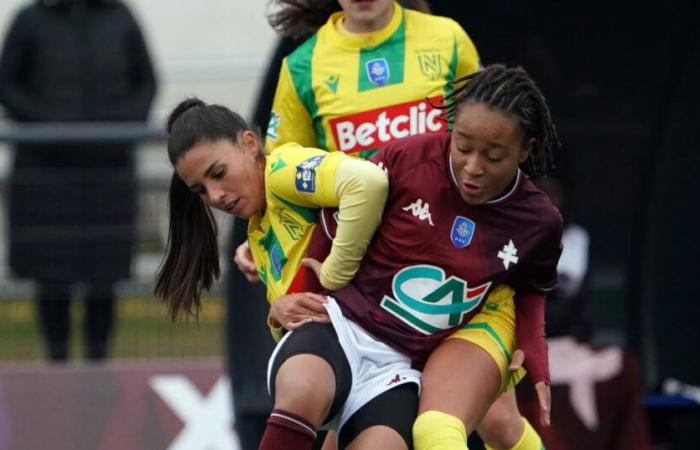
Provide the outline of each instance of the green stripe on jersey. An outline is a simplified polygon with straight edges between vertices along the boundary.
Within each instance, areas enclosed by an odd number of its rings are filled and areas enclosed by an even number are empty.
[[[400,26],[389,38],[376,47],[363,49],[360,50],[360,56],[358,80],[358,92],[365,91],[385,86],[402,83],[404,78],[405,38],[405,17],[402,17]],[[386,62],[389,73],[389,77],[385,84],[376,84],[371,81],[368,72],[368,63],[374,60],[382,60]]]
[[[278,281],[282,278],[282,271],[288,259],[272,227],[271,226],[264,237],[260,239],[259,243],[265,248],[269,258],[269,270],[275,280]]]
[[[290,202],[272,193],[275,198],[286,206],[299,214],[306,222],[311,223],[316,223],[318,216],[318,208],[300,206]]]
[[[448,71],[445,77],[445,81],[444,96],[447,97],[454,89],[450,82],[455,80],[458,62],[458,45],[455,38],[453,38],[453,42],[451,58],[448,68]]]
[[[291,77],[297,94],[309,113],[316,133],[317,147],[322,149],[326,149],[326,139],[324,130],[322,120],[318,113],[318,106],[312,86],[312,62],[313,52],[317,42],[317,34],[315,34],[306,41],[295,51],[287,57],[287,62]]]

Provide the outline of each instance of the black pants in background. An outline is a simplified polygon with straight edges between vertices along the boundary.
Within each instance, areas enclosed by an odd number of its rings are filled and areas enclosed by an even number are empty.
[[[37,304],[40,328],[44,337],[50,359],[57,362],[64,361],[69,357],[70,316],[71,284],[58,282],[39,282]],[[111,283],[87,286],[85,297],[84,335],[86,358],[92,360],[100,360],[106,358],[114,321],[114,296]]]

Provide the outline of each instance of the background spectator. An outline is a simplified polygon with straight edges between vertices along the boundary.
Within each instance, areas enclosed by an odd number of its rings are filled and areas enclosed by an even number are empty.
[[[68,357],[69,307],[73,284],[85,282],[87,358],[98,359],[105,357],[114,319],[114,282],[129,276],[134,232],[136,184],[130,142],[85,144],[71,143],[17,145],[10,185],[10,265],[16,276],[34,279],[38,284],[37,306],[41,327],[47,341],[49,355],[54,360],[62,360]],[[46,0],[33,2],[20,11],[9,29],[0,61],[0,101],[10,117],[19,122],[140,121],[145,119],[155,93],[155,79],[150,59],[139,27],[126,7],[117,0]]]

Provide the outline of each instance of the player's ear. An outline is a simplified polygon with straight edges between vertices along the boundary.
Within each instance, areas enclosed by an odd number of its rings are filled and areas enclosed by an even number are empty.
[[[258,137],[252,130],[246,130],[241,133],[239,140],[239,143],[242,149],[249,155],[255,157],[261,152],[259,147],[260,143]]]
[[[536,138],[532,137],[525,142],[521,149],[519,157],[519,163],[521,163],[525,162],[528,158],[530,154],[533,149],[536,142]]]

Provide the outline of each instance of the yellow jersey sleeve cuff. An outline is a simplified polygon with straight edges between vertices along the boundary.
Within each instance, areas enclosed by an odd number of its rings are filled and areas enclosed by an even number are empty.
[[[268,316],[267,320],[267,324],[270,330],[272,336],[275,342],[279,342],[283,336],[286,331],[284,327],[272,318],[273,317]]]

